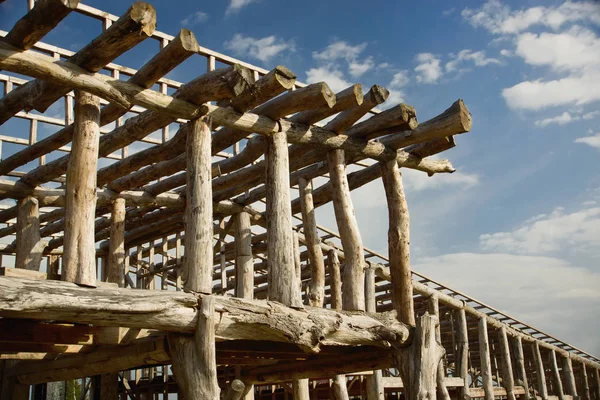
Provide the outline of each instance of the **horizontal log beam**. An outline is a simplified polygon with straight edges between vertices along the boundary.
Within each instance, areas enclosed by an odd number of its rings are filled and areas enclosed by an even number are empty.
[[[189,293],[146,290],[110,289],[99,288],[91,289],[60,281],[42,281],[14,278],[0,277],[0,317],[25,318],[40,320],[56,320],[101,326],[118,326],[130,328],[155,329],[173,332],[193,333],[196,327],[198,305],[203,296]],[[217,340],[267,340],[294,344],[309,352],[319,352],[322,346],[374,346],[384,348],[401,347],[408,343],[410,331],[406,325],[396,322],[393,314],[348,313],[319,308],[293,309],[276,302],[241,299],[214,295],[216,317],[218,321],[215,334]]]

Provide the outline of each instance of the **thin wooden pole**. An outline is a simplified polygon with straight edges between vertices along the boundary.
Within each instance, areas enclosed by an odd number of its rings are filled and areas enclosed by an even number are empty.
[[[515,353],[517,372],[517,383],[523,387],[525,392],[524,398],[527,399],[530,397],[528,381],[526,373],[525,365],[525,361],[523,351],[522,341],[521,337],[517,336],[513,338],[515,346]]]
[[[539,396],[544,400],[548,400],[548,393],[545,375],[544,366],[537,341],[532,343],[532,347],[534,356],[534,360],[536,368],[537,381]]]
[[[330,177],[330,181],[332,185],[332,196],[335,215],[345,256],[345,262],[342,291],[343,309],[353,311],[364,310],[364,251],[360,234],[356,220],[346,173],[345,154],[343,150],[332,150],[327,155]]]
[[[330,249],[327,254],[327,260],[331,282],[330,286],[331,288],[331,308],[340,311],[342,308],[342,286],[341,279],[340,264],[336,250]]]
[[[75,94],[75,128],[70,157],[67,170],[65,200],[65,223],[62,279],[82,285],[96,286],[95,245],[94,231],[95,221],[97,160],[98,156],[100,104],[99,98],[83,91],[77,90]]]
[[[374,269],[368,268],[365,272],[365,311],[371,313],[376,313],[376,298],[375,275]],[[372,375],[366,377],[367,400],[384,400],[384,390],[382,378],[382,370],[375,370]]]
[[[125,200],[121,198],[117,198],[114,202],[111,214],[111,220],[109,246],[107,269],[107,281],[110,282],[117,283],[120,287],[124,287],[125,248],[124,247],[125,225]]]
[[[252,238],[250,215],[244,211],[233,216],[234,220],[235,258],[236,290],[236,297],[252,299],[254,295],[254,268],[251,242]]]
[[[586,365],[582,362],[582,369],[583,389],[583,396],[584,400],[591,400],[589,382]]]
[[[563,387],[560,375],[558,368],[558,365],[556,357],[556,352],[553,350],[549,350],[549,360],[550,366],[552,370],[553,376],[554,387],[556,394],[559,398],[559,400],[564,400],[564,394]]]
[[[304,235],[305,235],[309,261],[311,272],[311,279],[309,288],[309,304],[314,307],[323,307],[324,301],[325,269],[323,256],[318,235],[312,192],[313,188],[312,181],[300,178],[298,182],[299,188],[299,194],[301,201],[301,207]]]
[[[494,400],[493,383],[492,379],[491,364],[489,344],[486,317],[479,318],[479,324],[478,328],[479,332],[479,348],[480,354],[481,372],[483,383],[483,387],[485,395],[485,400]]]
[[[302,307],[301,296],[295,272],[293,249],[292,220],[290,197],[288,145],[285,133],[278,132],[266,139],[266,149],[265,153],[267,194],[266,201],[267,231],[267,258],[268,280],[268,298],[293,307]]]
[[[392,300],[400,321],[415,326],[415,320],[413,299],[412,280],[410,265],[410,220],[400,172],[396,162],[392,161],[381,163],[382,178],[386,194],[389,217],[388,240],[389,260],[392,288]]]
[[[450,396],[444,382],[445,376],[446,375],[443,363],[443,357],[438,364],[437,369],[437,395],[441,398],[445,400],[450,400]],[[439,300],[437,295],[433,295],[428,298],[428,312],[432,315],[436,316],[438,320],[435,329],[435,338],[441,347],[441,334],[439,322],[440,315],[439,310]]]
[[[568,353],[561,357],[562,359],[562,367],[564,375],[566,386],[566,390],[567,394],[576,397],[578,397],[576,384],[571,359]]]
[[[460,399],[465,400],[469,399],[469,350],[468,329],[467,327],[466,314],[463,308],[456,311],[458,328],[457,337],[457,357],[456,362],[457,364],[456,369],[459,375],[463,380],[464,384],[460,391]]]
[[[39,202],[36,198],[28,196],[18,201],[18,208],[16,232],[16,250],[15,267],[31,270],[39,271],[41,263],[43,249],[40,240]]]
[[[592,370],[593,372],[592,373],[594,377],[595,383],[594,392],[595,397],[596,395],[596,399],[600,399],[600,370],[597,368],[593,368]]]
[[[508,400],[516,400],[516,397],[514,393],[514,380],[510,350],[508,338],[505,327],[501,327],[498,332],[498,337],[500,346],[501,358],[502,374],[502,378],[503,386],[506,388]]]
[[[184,240],[185,252],[183,273],[184,287],[187,290],[211,294],[212,290],[213,244],[213,211],[211,173],[211,130],[205,119],[197,119],[189,122],[190,128],[187,137],[187,187],[185,218],[186,227]]]

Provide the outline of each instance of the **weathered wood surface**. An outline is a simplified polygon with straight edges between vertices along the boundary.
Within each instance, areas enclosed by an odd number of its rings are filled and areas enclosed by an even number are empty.
[[[573,370],[573,367],[570,356],[562,356],[562,370],[564,375],[566,390],[567,395],[570,395],[575,397],[578,396],[577,387]]]
[[[415,325],[415,314],[413,301],[412,278],[410,267],[410,222],[408,209],[401,176],[397,163],[393,160],[385,163],[381,163],[382,177],[387,200],[389,224],[388,233],[389,266],[391,275],[392,289],[392,301],[401,321],[410,325]]]
[[[181,292],[97,288],[93,289],[80,287],[74,284],[58,281],[39,281],[4,277],[0,277],[0,316],[83,323],[101,326],[119,326],[133,328],[155,329],[174,332],[190,333],[195,331],[198,299],[204,297]],[[309,351],[319,351],[320,346],[353,346],[357,345],[389,347],[391,342],[400,347],[408,340],[409,332],[407,326],[394,320],[394,316],[386,313],[375,315],[360,313],[348,313],[319,308],[296,309],[284,306],[280,303],[215,296],[215,313],[220,322],[215,333],[218,340],[268,340],[295,344]]]
[[[468,330],[465,311],[462,309],[455,311],[457,326],[458,324],[457,335],[457,347],[455,365],[456,363],[456,370],[458,374],[463,381],[463,386],[459,393],[460,393],[460,400],[468,400],[469,372],[469,347]]]
[[[545,370],[542,359],[538,342],[534,342],[532,345],[536,375],[536,380],[538,391],[538,395],[544,400],[548,399],[548,392],[545,374]]]
[[[309,383],[309,379],[299,379],[292,382],[292,395],[294,400],[310,400]]]
[[[390,133],[415,129],[418,125],[416,117],[416,113],[413,107],[405,104],[399,104],[380,113],[366,120],[354,125],[344,132],[347,136],[356,138],[371,139]]]
[[[338,311],[342,310],[342,284],[340,267],[340,263],[338,257],[337,251],[333,249],[329,249],[327,255],[327,262],[331,279],[330,289],[331,293],[331,305],[332,309]]]
[[[384,388],[382,378],[382,370],[375,370],[372,375],[366,377],[367,400],[384,400]],[[376,297],[375,276],[375,272],[373,268],[368,268],[365,272],[365,312],[376,312]]]
[[[565,400],[562,382],[560,374],[556,357],[556,353],[552,350],[548,353],[549,357],[549,361],[550,367],[552,371],[552,376],[553,390],[554,394],[558,396],[559,400]]]
[[[241,298],[252,299],[254,292],[254,264],[252,250],[252,237],[250,215],[245,212],[241,212],[233,215],[234,221],[235,255],[235,282],[236,286],[235,295]]]
[[[16,248],[15,267],[35,271],[39,271],[41,263],[42,254],[44,243],[41,242],[40,235],[40,231],[39,204],[38,200],[32,197],[26,197],[18,201],[18,213],[16,227]]]
[[[514,380],[511,357],[509,342],[508,335],[507,337],[506,329],[503,327],[498,330],[498,336],[500,348],[501,363],[501,367],[502,385],[506,388],[508,400],[517,400],[514,392]]]
[[[478,330],[479,348],[481,371],[482,380],[485,397],[485,400],[494,400],[493,384],[492,375],[489,343],[488,336],[487,321],[485,317],[479,318]]]
[[[336,375],[333,379],[332,387],[335,400],[349,400],[347,384],[347,380],[345,375]]]
[[[111,216],[109,247],[107,262],[107,281],[117,283],[120,287],[124,287],[125,263],[125,211],[125,200],[121,198],[114,200]]]
[[[230,384],[224,398],[226,400],[239,400],[243,398],[243,396],[245,388],[245,384],[241,381],[238,379],[234,379]]]
[[[99,98],[88,93],[76,90],[75,127],[71,157],[68,166],[65,199],[65,224],[62,280],[83,285],[95,286],[96,280],[96,267],[94,230],[96,199],[96,186],[97,158],[99,134],[99,123],[100,105]]]
[[[517,385],[522,386],[527,397],[529,396],[529,386],[525,366],[525,361],[523,351],[522,341],[521,337],[518,336],[513,338],[514,343],[515,355],[516,370],[517,378]]]
[[[185,254],[183,274],[184,289],[192,291],[211,294],[212,290],[213,232],[212,190],[210,169],[211,161],[210,152],[211,130],[206,120],[190,120],[190,131],[187,137],[187,173],[185,223]]]

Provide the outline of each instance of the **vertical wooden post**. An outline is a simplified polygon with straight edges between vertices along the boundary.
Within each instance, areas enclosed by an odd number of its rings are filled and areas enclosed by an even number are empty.
[[[596,399],[600,399],[600,372],[598,368],[593,368],[592,370],[593,372],[592,373],[594,377],[595,383],[594,392],[594,397],[595,395]]]
[[[371,313],[376,313],[376,299],[375,276],[375,272],[373,268],[369,268],[365,270],[365,311]],[[375,370],[372,375],[366,377],[367,400],[384,400],[384,389],[382,379],[382,370]]]
[[[550,350],[549,355],[549,361],[553,374],[554,387],[556,394],[559,398],[559,400],[564,400],[564,394],[563,387],[557,363],[556,354],[554,350]]]
[[[439,397],[445,400],[450,400],[450,396],[445,384],[444,380],[446,375],[443,363],[443,358],[441,359],[437,367],[437,393]],[[428,298],[428,312],[432,315],[437,316],[438,322],[435,327],[435,338],[438,344],[441,346],[441,334],[439,322],[440,315],[439,310],[439,300],[437,295],[433,295]]]
[[[267,191],[266,198],[267,240],[268,296],[270,300],[277,301],[293,307],[302,307],[301,296],[295,272],[293,249],[291,201],[290,197],[289,160],[287,138],[285,132],[279,132],[266,139],[265,159],[266,167],[266,183]]]
[[[583,362],[582,365],[583,385],[583,389],[584,393],[583,394],[584,400],[591,400],[589,382],[586,365]]]
[[[292,382],[293,400],[310,400],[309,389],[309,379],[299,379],[301,380],[296,380]]]
[[[412,280],[410,268],[410,250],[409,215],[400,172],[396,161],[394,160],[385,163],[381,163],[382,177],[388,205],[389,220],[388,239],[392,296],[392,300],[401,322],[414,326],[415,322],[412,285]]]
[[[469,361],[469,348],[468,331],[465,311],[462,308],[456,311],[458,328],[457,337],[457,348],[456,369],[459,375],[463,380],[464,384],[460,391],[460,400],[466,400],[470,398],[469,393],[469,371],[468,367]]]
[[[519,385],[523,386],[525,392],[524,399],[529,399],[530,396],[529,389],[525,366],[525,362],[521,337],[518,336],[514,338],[515,348],[515,353],[517,370],[516,372]]]
[[[493,384],[492,380],[491,363],[489,345],[487,326],[487,321],[485,317],[479,318],[479,324],[478,328],[479,332],[479,345],[481,369],[481,374],[483,382],[483,387],[485,395],[485,400],[494,400]]]
[[[347,380],[345,375],[336,375],[333,380],[333,386],[334,398],[337,400],[348,400],[349,398],[347,387]]]
[[[95,230],[96,187],[97,165],[99,138],[99,128],[100,106],[99,98],[83,91],[75,90],[75,125],[71,151],[66,177],[64,246],[62,279],[82,285],[96,286],[95,247]]]
[[[254,295],[254,268],[251,241],[251,228],[250,215],[245,212],[241,212],[233,216],[234,220],[235,271],[236,277],[236,297],[252,299]]]
[[[302,283],[301,285],[302,277],[302,268],[301,261],[300,244],[298,232],[294,231],[292,232],[293,240],[294,267],[296,281],[298,284],[299,292],[302,296]]]
[[[332,150],[327,154],[332,193],[332,197],[335,215],[345,257],[345,265],[343,271],[343,309],[353,311],[364,310],[364,251],[352,202],[346,173],[345,154],[343,150]]]
[[[124,246],[125,224],[125,199],[121,198],[117,198],[114,202],[111,214],[111,223],[110,230],[109,249],[107,267],[107,282],[117,283],[120,287],[124,287],[124,271],[125,250]]]
[[[187,166],[187,188],[185,218],[185,255],[183,272],[184,288],[191,291],[206,293],[212,293],[213,253],[212,241],[213,237],[213,221],[211,161],[211,129],[204,120],[197,119],[189,122],[191,129],[187,136],[187,148],[186,152]]]
[[[312,191],[313,189],[312,182],[301,177],[298,182],[299,186],[300,198],[303,226],[306,242],[311,273],[311,277],[309,293],[309,304],[314,307],[323,307],[324,301],[325,269],[323,256],[318,235]]]
[[[18,208],[16,232],[16,248],[15,267],[31,270],[39,271],[42,257],[43,247],[40,237],[39,203],[36,198],[28,196],[22,199],[18,200]]]
[[[569,353],[562,356],[562,367],[564,375],[566,386],[566,390],[567,394],[576,397],[578,397],[576,384],[574,375],[573,370],[571,358]]]
[[[329,270],[330,277],[331,281],[330,287],[331,291],[331,308],[338,311],[342,309],[342,289],[341,278],[340,265],[336,250],[330,249],[327,255],[327,259]]]
[[[502,373],[503,385],[506,389],[507,393],[507,400],[516,400],[516,397],[514,393],[514,381],[510,351],[509,343],[508,338],[505,327],[502,325],[498,332],[498,337],[500,346],[501,358]]]
[[[537,382],[539,395],[543,400],[548,400],[548,393],[543,363],[540,352],[539,346],[537,342],[533,342],[532,347],[533,352],[534,356],[534,360],[536,367]]]
[[[189,121],[191,128],[187,137],[187,189],[185,219],[185,238],[184,289],[191,291],[205,293],[212,293],[213,253],[213,222],[211,172],[211,131],[204,119]],[[193,338],[185,335],[175,334],[168,334],[171,352],[173,369],[182,392],[187,399],[203,398],[214,400],[218,399],[220,391],[217,383],[214,317],[214,297],[205,295],[202,299],[198,316],[196,331]]]

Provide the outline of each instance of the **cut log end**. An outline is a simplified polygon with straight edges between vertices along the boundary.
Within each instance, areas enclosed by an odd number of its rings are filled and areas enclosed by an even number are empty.
[[[321,92],[323,96],[323,99],[325,102],[329,107],[329,108],[333,107],[336,103],[336,96],[335,94],[325,82],[321,82]]]
[[[201,49],[197,41],[193,32],[187,29],[182,28],[179,33],[178,37],[181,42],[181,46],[186,50],[192,52],[197,52]]]
[[[283,87],[287,90],[292,89],[295,83],[297,76],[291,71],[284,66],[278,65],[280,66],[275,67],[274,72],[276,76],[277,80],[281,85]]]
[[[389,91],[385,88],[381,86],[377,85],[373,85],[367,95],[369,96],[371,100],[375,105],[377,104],[381,104],[386,101],[389,96]]]
[[[137,23],[140,27],[140,31],[148,36],[152,35],[156,27],[156,12],[154,8],[151,4],[143,2],[135,2],[131,7],[130,18]]]
[[[462,99],[459,99],[447,110],[458,113],[459,117],[460,125],[464,131],[460,133],[468,132],[471,130],[472,124],[472,120],[471,115],[469,111],[464,103]]]

